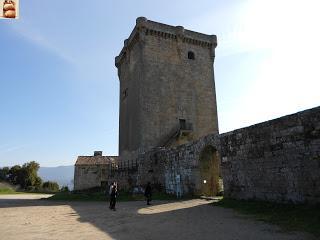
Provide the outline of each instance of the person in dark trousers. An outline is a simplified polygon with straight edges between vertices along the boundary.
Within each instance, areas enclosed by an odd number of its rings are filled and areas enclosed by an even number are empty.
[[[115,181],[111,186],[110,189],[110,206],[109,208],[115,211],[116,210],[115,205],[116,205],[117,189],[117,185]]]
[[[115,182],[112,182],[108,190],[107,189],[107,193],[109,197],[109,207],[111,210],[112,202],[111,200],[112,200],[111,196],[112,190],[114,183]]]
[[[145,194],[144,194],[146,198],[147,202],[147,206],[148,204],[149,206],[152,199],[152,191],[151,184],[149,181],[148,183],[145,190]]]

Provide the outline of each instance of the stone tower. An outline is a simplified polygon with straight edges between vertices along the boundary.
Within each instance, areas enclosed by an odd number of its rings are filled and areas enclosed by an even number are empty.
[[[217,39],[215,35],[207,35],[187,30],[180,26],[171,26],[151,21],[143,17],[136,19],[136,24],[128,39],[124,41],[124,46],[119,55],[115,60],[115,64],[118,69],[118,74],[120,81],[120,113],[119,152],[120,156],[138,150],[144,151],[153,147],[173,146],[197,139],[211,133],[218,133],[218,124],[213,64],[215,55],[215,49],[217,45]]]

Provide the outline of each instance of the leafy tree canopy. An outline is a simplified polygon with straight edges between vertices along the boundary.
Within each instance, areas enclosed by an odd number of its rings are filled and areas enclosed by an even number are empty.
[[[21,166],[20,165],[16,165],[10,168],[6,167],[0,169],[0,177],[2,180],[6,180],[15,185],[19,185],[23,189],[28,189],[32,188],[37,190],[41,187],[42,181],[40,177],[38,175],[38,171],[40,167],[40,166],[37,162],[33,161],[26,163]]]

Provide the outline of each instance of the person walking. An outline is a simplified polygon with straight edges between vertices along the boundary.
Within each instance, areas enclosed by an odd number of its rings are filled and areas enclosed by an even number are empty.
[[[109,196],[109,209],[111,209],[112,205],[112,200],[111,196],[112,190],[114,183],[115,182],[112,182],[107,192]]]
[[[116,205],[117,189],[117,183],[115,182],[111,185],[110,190],[110,207],[109,207],[110,209],[115,211],[116,210],[115,205]]]
[[[149,181],[148,183],[145,190],[145,194],[144,194],[146,198],[147,202],[147,206],[148,204],[149,206],[152,199],[152,191],[151,184]]]

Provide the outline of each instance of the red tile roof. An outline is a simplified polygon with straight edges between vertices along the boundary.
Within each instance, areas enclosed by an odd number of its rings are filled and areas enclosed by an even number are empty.
[[[118,157],[119,156],[78,156],[77,160],[75,164],[76,165],[107,165],[111,163],[115,163],[117,161]]]

